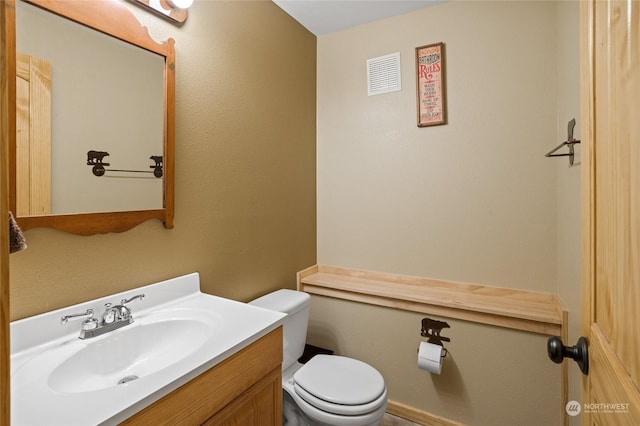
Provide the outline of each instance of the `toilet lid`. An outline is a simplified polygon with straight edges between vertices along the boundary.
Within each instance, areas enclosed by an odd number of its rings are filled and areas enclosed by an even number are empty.
[[[350,405],[362,405],[370,403],[379,398],[385,392],[385,384],[382,375],[375,369],[366,363],[346,357],[331,355],[316,355],[293,375],[296,385],[317,398],[333,404]]]

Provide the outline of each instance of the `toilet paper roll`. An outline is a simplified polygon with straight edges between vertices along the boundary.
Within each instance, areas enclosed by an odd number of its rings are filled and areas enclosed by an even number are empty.
[[[439,345],[433,344],[426,342],[421,342],[418,351],[418,368],[422,369],[434,374],[440,374],[442,369],[442,363],[444,359],[443,354],[443,347]]]

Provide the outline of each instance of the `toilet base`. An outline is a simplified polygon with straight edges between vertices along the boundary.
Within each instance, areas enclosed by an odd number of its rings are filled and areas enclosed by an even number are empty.
[[[298,407],[287,392],[283,390],[283,426],[314,426],[309,423],[310,419],[307,418]]]

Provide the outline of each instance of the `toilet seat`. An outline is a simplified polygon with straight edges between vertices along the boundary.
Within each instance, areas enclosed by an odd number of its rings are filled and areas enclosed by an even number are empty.
[[[386,387],[382,375],[371,366],[361,361],[340,356],[330,355],[317,355],[293,375],[294,393],[308,404],[324,412],[338,415],[359,416],[374,412],[382,406],[386,405],[387,399]]]
[[[294,403],[306,420],[306,423],[300,423],[307,425],[353,426],[378,426],[386,411],[387,402],[386,399],[386,390],[384,394],[385,398],[384,404],[375,411],[366,414],[353,416],[333,414],[321,410],[308,403],[294,392],[293,396],[289,390],[286,391],[287,396],[293,399]]]
[[[342,416],[359,416],[368,414],[375,411],[387,403],[387,394],[385,389],[379,398],[367,404],[357,405],[347,405],[330,403],[314,396],[305,391],[304,389],[294,384],[294,390],[297,396],[311,406],[326,413]]]

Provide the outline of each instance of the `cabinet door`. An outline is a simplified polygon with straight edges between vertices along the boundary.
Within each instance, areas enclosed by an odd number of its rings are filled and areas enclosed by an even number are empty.
[[[282,400],[281,371],[279,368],[274,370],[245,392],[239,397],[214,416],[204,423],[205,426],[278,426],[282,425]]]
[[[278,328],[230,357],[123,422],[120,425],[145,426],[175,426],[194,426],[205,424],[268,425],[280,425],[282,408],[281,367],[283,346],[282,341],[282,326]],[[245,408],[256,413],[247,413],[247,419],[239,423],[216,423],[218,413],[229,412],[233,413],[233,407],[241,406],[235,410],[241,413]]]

